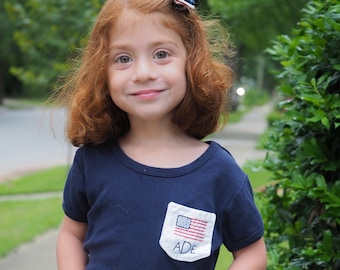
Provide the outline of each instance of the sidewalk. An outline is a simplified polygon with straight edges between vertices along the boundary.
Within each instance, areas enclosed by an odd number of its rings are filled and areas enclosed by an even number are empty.
[[[229,150],[241,166],[248,160],[261,159],[265,157],[264,151],[256,150],[255,148],[257,139],[266,129],[267,125],[266,120],[266,115],[271,111],[271,104],[269,104],[264,106],[255,108],[244,116],[239,123],[231,124],[227,125],[223,130],[213,135],[210,139],[216,141]],[[0,270],[57,270],[55,255],[55,248],[58,231],[56,230],[51,230],[38,237],[32,242],[23,245],[3,259],[0,259]]]
[[[211,139],[216,141],[229,150],[241,167],[248,160],[261,159],[265,157],[265,152],[261,150],[256,149],[256,145],[258,137],[266,130],[267,126],[266,115],[271,112],[272,106],[272,102],[263,106],[254,108],[248,113],[244,115],[240,122],[236,123],[232,123],[228,125],[222,130],[211,137]]]

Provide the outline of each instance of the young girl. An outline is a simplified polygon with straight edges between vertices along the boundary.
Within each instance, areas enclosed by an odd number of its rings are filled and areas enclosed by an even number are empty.
[[[205,25],[195,10],[195,1],[173,0],[108,0],[103,7],[94,26],[77,73],[64,85],[59,97],[69,105],[68,138],[78,149],[65,186],[63,207],[65,214],[61,227],[57,247],[58,266],[60,270],[86,270],[183,269],[214,270],[220,247],[223,243],[233,254],[234,259],[229,269],[266,269],[266,251],[263,239],[263,223],[253,200],[252,190],[247,177],[238,166],[229,152],[214,142],[202,142],[203,138],[216,130],[226,103],[227,91],[232,82],[232,73],[228,67],[214,58],[208,39]]]

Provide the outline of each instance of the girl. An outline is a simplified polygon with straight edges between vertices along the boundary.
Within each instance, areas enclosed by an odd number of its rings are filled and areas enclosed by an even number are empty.
[[[237,165],[229,152],[214,142],[204,142],[200,139],[215,131],[226,103],[227,90],[232,82],[231,70],[213,57],[204,24],[195,10],[195,1],[173,0],[108,0],[103,7],[95,24],[77,72],[64,86],[59,96],[69,107],[68,138],[78,149],[65,186],[63,207],[65,214],[60,230],[57,247],[58,266],[60,270],[157,269],[188,269],[205,270],[214,269],[220,248],[223,243],[233,254],[234,260],[229,269],[265,269],[266,253],[263,237],[263,223],[253,200],[252,190],[247,177]]]

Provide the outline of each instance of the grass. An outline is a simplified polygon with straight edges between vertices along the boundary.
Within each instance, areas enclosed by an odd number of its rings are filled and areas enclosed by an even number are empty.
[[[233,259],[232,255],[233,254],[229,252],[223,244],[220,250],[220,252],[215,268],[215,270],[226,270],[228,266],[230,266],[231,263]]]
[[[61,191],[64,185],[68,169],[68,166],[60,166],[54,168],[41,171],[26,175],[15,180],[5,182],[0,184],[0,195],[24,194],[46,192]]]
[[[1,215],[0,224],[0,257],[4,256],[24,242],[28,242],[34,239],[38,235],[52,228],[56,228],[60,224],[63,215],[61,207],[62,198],[54,198],[52,199],[21,201],[15,201],[0,202],[0,217]]]
[[[38,235],[52,228],[56,228],[60,224],[63,214],[61,206],[62,198],[57,197],[48,199],[40,200],[12,201],[6,201],[0,202],[0,257],[4,256],[23,243],[31,241]],[[62,166],[26,175],[17,179],[5,182],[0,184],[0,195],[26,194],[56,191],[61,191],[63,188],[67,171],[67,166]]]
[[[229,114],[227,123],[234,123],[239,122],[244,115],[245,114],[251,110],[251,107],[249,106],[244,106],[240,105],[238,109],[234,112],[232,112]]]
[[[4,99],[4,106],[9,109],[23,109],[33,107],[40,106],[44,105],[44,101],[39,99],[32,99],[26,98],[28,99],[22,98],[18,99]]]
[[[272,176],[272,172],[268,171],[261,166],[263,160],[256,160],[254,161],[248,161],[242,168],[249,178],[253,188],[256,190],[264,186],[270,182]]]

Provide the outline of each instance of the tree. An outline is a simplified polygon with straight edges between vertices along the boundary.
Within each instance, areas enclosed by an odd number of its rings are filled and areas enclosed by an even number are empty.
[[[22,0],[12,1],[7,0],[5,3],[6,10],[15,28],[14,33],[14,38],[20,50],[22,56],[23,62],[18,65],[12,65],[10,69],[11,74],[15,76],[23,83],[25,96],[46,96],[58,76],[67,69],[67,58],[72,54],[77,53],[77,48],[81,47],[83,41],[98,11],[98,9],[103,1],[99,0],[52,0],[48,1],[34,0]]]
[[[14,28],[9,19],[4,9],[4,5],[0,5],[0,59],[0,104],[2,104],[4,99],[5,95],[13,95],[20,91],[20,85],[17,79],[9,73],[9,69],[11,64],[19,64],[21,59],[19,49],[13,39],[13,34]]]
[[[241,0],[237,1],[231,0],[208,0],[209,4],[213,13],[220,15],[233,35],[237,49],[240,62],[238,72],[241,75],[256,79],[259,88],[265,86],[269,88],[272,82],[270,72],[271,65],[273,65],[268,56],[264,54],[264,50],[270,45],[270,41],[280,34],[286,34],[295,26],[301,15],[300,10],[306,4],[308,0],[296,0],[292,1],[280,0]]]
[[[277,184],[267,188],[262,198],[264,203],[262,211],[266,226],[265,235],[272,264],[268,269],[320,269],[333,270],[340,269],[340,114],[340,5],[338,0],[312,0],[303,11],[303,17],[291,36],[280,36],[268,51],[276,61],[280,61],[282,66],[277,75],[281,82],[279,90],[283,98],[279,108],[285,113],[285,120],[277,121],[271,129],[267,145],[268,155],[264,166],[273,173]]]

